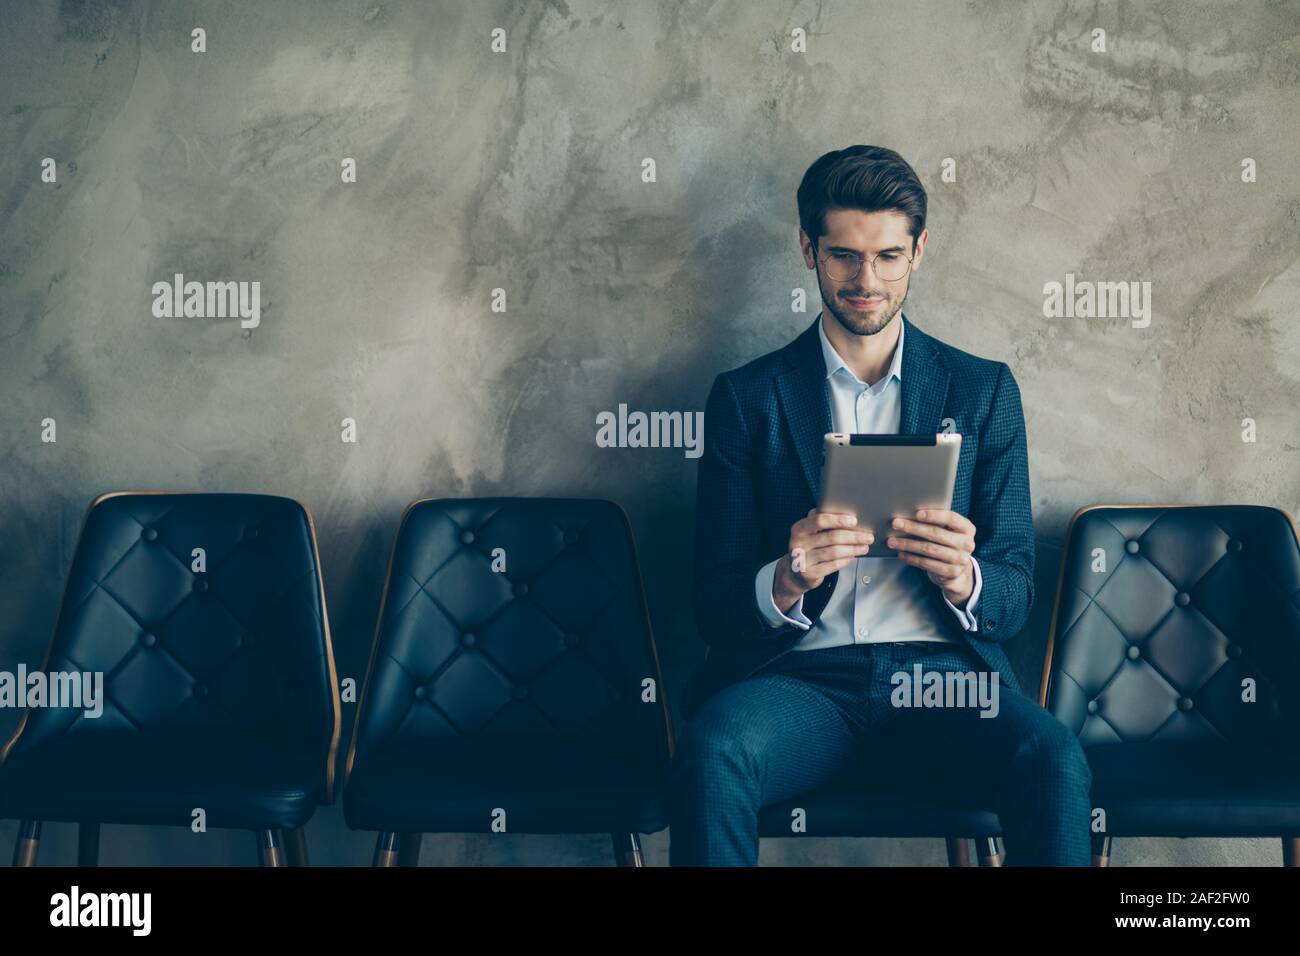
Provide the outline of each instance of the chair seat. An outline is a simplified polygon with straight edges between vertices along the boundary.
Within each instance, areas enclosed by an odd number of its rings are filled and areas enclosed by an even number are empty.
[[[408,832],[491,832],[494,809],[505,810],[505,832],[550,833],[658,832],[667,826],[662,800],[663,769],[616,742],[540,737],[519,739],[424,738],[380,749],[356,762],[343,797],[346,822],[354,829]]]
[[[207,730],[183,734],[132,730],[78,733],[11,754],[0,770],[0,817],[72,822],[190,826],[196,807],[205,810],[207,827],[248,829],[295,828],[307,823],[324,792],[326,749],[323,745],[310,754],[303,745],[266,736]]]
[[[924,837],[978,837],[1001,836],[1001,830],[996,812],[953,804],[921,794],[914,795],[849,778],[844,781],[786,800],[763,807],[759,815],[760,837],[818,836],[919,838]],[[792,833],[793,810],[801,807],[805,812],[806,832]]]
[[[1184,743],[1147,742],[1098,745],[1085,750],[1093,772],[1093,803],[1106,811],[1106,831],[1112,836],[1138,836],[1219,837],[1300,835],[1300,752],[1272,745],[1196,741]]]

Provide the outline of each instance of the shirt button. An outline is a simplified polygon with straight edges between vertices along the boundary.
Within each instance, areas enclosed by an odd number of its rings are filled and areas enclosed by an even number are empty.
[[[866,638],[869,634],[869,629],[864,626],[859,627],[857,632],[859,637]]]
[[[865,586],[865,584],[870,584],[872,578],[868,575],[864,575],[862,578],[862,582]]]

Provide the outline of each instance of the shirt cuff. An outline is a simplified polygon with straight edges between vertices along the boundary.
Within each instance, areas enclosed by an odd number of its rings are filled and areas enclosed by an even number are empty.
[[[800,597],[790,610],[790,615],[781,612],[776,606],[773,595],[773,586],[776,568],[780,558],[762,567],[757,573],[755,586],[757,606],[769,627],[777,628],[789,623],[805,630],[811,628],[812,623],[802,612],[803,596]]]
[[[971,562],[973,567],[974,581],[972,592],[966,603],[965,609],[959,609],[949,601],[946,594],[943,595],[944,602],[956,614],[964,629],[970,631],[978,631],[978,624],[975,614],[977,604],[982,588],[982,574],[977,560],[972,555]]]

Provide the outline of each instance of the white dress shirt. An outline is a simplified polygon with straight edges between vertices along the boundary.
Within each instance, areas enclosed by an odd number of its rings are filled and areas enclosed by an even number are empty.
[[[762,567],[756,577],[756,599],[762,614],[772,628],[791,623],[808,631],[791,649],[806,650],[841,645],[906,641],[953,641],[933,617],[932,606],[926,599],[926,590],[935,587],[924,571],[893,557],[873,557],[869,554],[840,569],[833,592],[815,625],[802,612],[802,595],[787,614],[778,610],[773,597],[773,583],[778,559]],[[889,370],[881,380],[870,386],[852,372],[828,340],[819,315],[818,330],[826,366],[834,432],[897,434],[901,418],[901,373],[904,329],[900,327],[899,338]],[[978,562],[972,557],[974,584],[965,609],[959,609],[944,596],[944,601],[967,631],[978,630],[974,612],[983,584]],[[879,543],[889,534],[877,532]]]

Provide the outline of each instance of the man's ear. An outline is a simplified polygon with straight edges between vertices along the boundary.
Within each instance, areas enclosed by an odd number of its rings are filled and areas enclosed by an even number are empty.
[[[799,229],[799,238],[806,265],[810,269],[815,269],[815,257],[816,253],[815,246],[801,226]]]
[[[915,244],[914,256],[911,271],[916,271],[920,267],[924,254],[926,244],[928,240],[928,229],[923,229]]]

